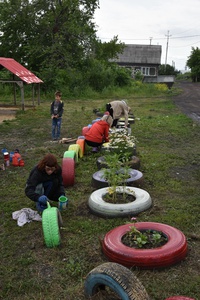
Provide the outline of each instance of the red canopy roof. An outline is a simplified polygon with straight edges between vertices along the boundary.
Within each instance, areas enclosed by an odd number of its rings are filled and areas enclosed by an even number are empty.
[[[23,81],[27,83],[27,84],[36,83],[42,83],[43,81],[36,76],[31,72],[16,61],[14,59],[10,58],[6,58],[0,57],[0,64],[18,77]]]

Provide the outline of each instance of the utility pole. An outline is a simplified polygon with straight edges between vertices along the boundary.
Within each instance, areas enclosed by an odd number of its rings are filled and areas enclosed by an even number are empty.
[[[169,35],[169,31],[168,30],[167,35],[164,36],[167,36],[167,40],[166,51],[165,64],[165,68],[166,70],[167,61],[168,49],[169,41],[169,37],[172,35]]]

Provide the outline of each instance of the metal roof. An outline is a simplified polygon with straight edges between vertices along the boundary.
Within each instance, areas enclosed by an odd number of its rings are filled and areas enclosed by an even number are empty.
[[[0,57],[0,64],[18,77],[23,81],[27,83],[27,84],[36,83],[43,83],[43,81],[36,76],[34,74],[24,67],[19,63],[13,59],[12,58],[8,58]]]
[[[126,44],[124,49],[122,53],[118,54],[118,58],[113,60],[118,63],[127,63],[138,64],[136,63],[143,64],[160,64],[161,62],[161,53],[162,49],[160,45],[144,45],[130,44]]]

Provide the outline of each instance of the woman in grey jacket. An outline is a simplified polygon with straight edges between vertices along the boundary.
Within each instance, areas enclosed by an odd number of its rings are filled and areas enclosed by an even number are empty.
[[[106,104],[106,109],[110,114],[113,118],[113,122],[112,127],[116,127],[118,120],[122,117],[126,118],[125,119],[125,127],[127,127],[128,123],[128,115],[131,109],[130,108],[127,104],[125,100],[116,100]]]

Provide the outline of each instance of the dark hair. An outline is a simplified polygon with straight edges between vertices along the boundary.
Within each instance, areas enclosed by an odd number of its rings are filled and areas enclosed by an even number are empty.
[[[56,169],[55,172],[57,172],[60,167],[58,164],[56,157],[52,154],[48,153],[50,154],[46,154],[43,159],[39,162],[37,166],[40,171],[44,171],[46,166],[53,167],[57,168]]]
[[[62,95],[63,94],[59,91],[56,91],[55,94],[55,96],[57,96],[61,97]]]

